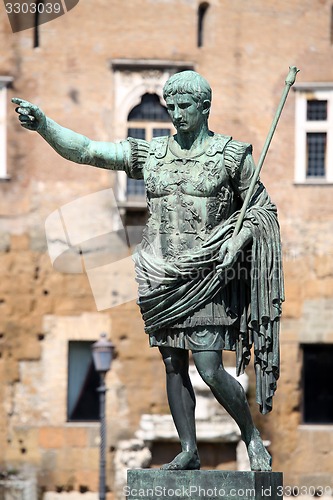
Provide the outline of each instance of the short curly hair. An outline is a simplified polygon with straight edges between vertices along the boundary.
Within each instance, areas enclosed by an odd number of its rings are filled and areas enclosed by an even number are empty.
[[[211,102],[212,95],[212,91],[210,86],[208,82],[201,75],[194,71],[190,70],[186,70],[175,74],[168,79],[164,86],[163,91],[163,96],[165,100],[168,97],[177,93],[182,94],[186,93],[191,94],[196,102],[203,102],[204,100],[208,100]]]

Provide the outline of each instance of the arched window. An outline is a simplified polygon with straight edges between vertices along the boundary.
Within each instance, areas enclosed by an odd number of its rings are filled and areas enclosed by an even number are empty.
[[[128,121],[159,121],[163,122],[170,121],[168,113],[165,107],[160,104],[159,97],[155,94],[149,94],[147,93],[142,96],[141,103],[132,109],[128,116]]]
[[[111,141],[118,142],[129,136],[140,138],[150,141],[154,137],[174,134],[175,130],[165,108],[162,104],[163,87],[168,79],[177,72],[195,68],[191,62],[185,65],[183,61],[177,62],[154,60],[116,60],[111,61],[114,78],[113,109],[115,119],[112,122]],[[117,171],[114,186],[116,199],[121,217],[125,226],[143,226],[146,222],[148,213],[145,193],[143,183],[138,180],[128,180],[126,173],[122,171]]]
[[[205,2],[201,3],[198,8],[198,22],[197,41],[197,45],[198,47],[202,47],[204,43],[204,27],[206,15],[209,7],[209,3]]]
[[[161,104],[158,95],[145,93],[142,97],[140,104],[134,107],[130,112],[128,116],[127,131],[128,137],[150,141],[153,138],[163,136],[170,135],[172,129],[172,125],[166,107]],[[141,198],[145,196],[145,188],[142,180],[136,180],[127,178],[127,200]]]

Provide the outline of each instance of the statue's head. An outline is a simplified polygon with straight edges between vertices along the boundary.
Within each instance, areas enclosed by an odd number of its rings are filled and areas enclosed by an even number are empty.
[[[200,123],[207,123],[210,110],[212,93],[209,83],[200,75],[193,71],[188,70],[176,74],[169,78],[166,83],[163,90],[163,95],[166,102],[168,111],[174,125],[178,131],[179,126],[183,131],[188,130],[194,130],[199,127],[200,129]],[[180,113],[175,111],[176,107],[183,109]],[[195,105],[196,112],[193,112],[192,106]],[[187,126],[183,122],[187,121]],[[188,113],[185,113],[187,108]],[[185,114],[189,116],[184,117]]]
[[[201,75],[194,71],[190,70],[186,70],[175,74],[168,79],[164,87],[163,91],[163,95],[164,99],[169,96],[177,94],[191,94],[194,100],[199,103],[203,103],[205,101],[211,102],[212,94],[211,88],[208,82]]]

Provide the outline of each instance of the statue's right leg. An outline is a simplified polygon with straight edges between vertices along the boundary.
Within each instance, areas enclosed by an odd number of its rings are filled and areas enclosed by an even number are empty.
[[[197,449],[196,438],[194,409],[195,411],[195,397],[192,385],[188,374],[189,360],[188,351],[184,349],[173,348],[169,347],[159,347],[166,369],[166,383],[168,400],[171,413],[181,442],[182,452],[178,455],[169,463],[162,466],[162,469],[175,470],[187,470],[200,469],[200,462]]]

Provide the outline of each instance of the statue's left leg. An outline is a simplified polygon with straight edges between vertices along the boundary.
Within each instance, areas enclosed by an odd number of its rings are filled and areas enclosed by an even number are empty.
[[[236,422],[240,428],[242,437],[247,447],[251,468],[251,470],[258,471],[271,471],[271,458],[264,445],[258,430],[254,425],[246,397],[244,390],[237,380],[224,370],[222,359],[222,351],[192,351],[194,362],[200,375],[210,388],[216,399],[226,410]]]

